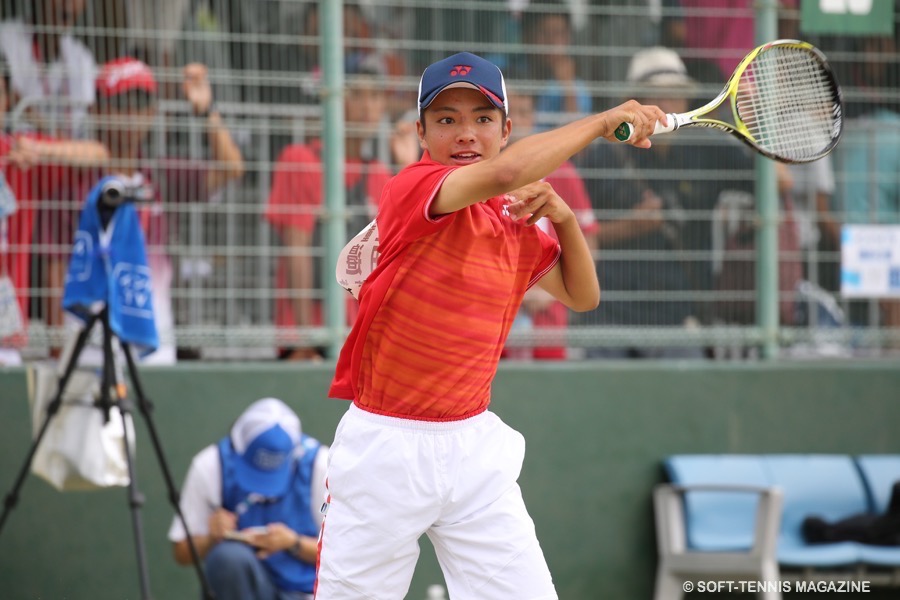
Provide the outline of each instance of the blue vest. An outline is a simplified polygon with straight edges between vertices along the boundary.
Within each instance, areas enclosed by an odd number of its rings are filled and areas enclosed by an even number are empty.
[[[238,515],[238,529],[281,522],[303,536],[317,537],[320,530],[311,513],[311,485],[314,462],[320,448],[320,442],[306,435],[302,435],[301,444],[304,450],[303,455],[295,459],[293,482],[287,493],[278,499],[269,499],[241,488],[234,475],[234,465],[238,458],[228,436],[219,441],[218,445],[222,469],[222,507]],[[290,552],[279,551],[262,561],[278,588],[284,591],[298,591],[309,593],[313,591],[315,576],[315,565],[301,561]],[[317,503],[322,499],[314,499]]]

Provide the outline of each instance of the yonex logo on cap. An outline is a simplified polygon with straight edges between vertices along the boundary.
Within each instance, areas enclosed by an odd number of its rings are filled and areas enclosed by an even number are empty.
[[[450,72],[450,76],[456,76],[460,75],[463,76],[468,75],[472,68],[471,66],[463,65],[456,65]]]

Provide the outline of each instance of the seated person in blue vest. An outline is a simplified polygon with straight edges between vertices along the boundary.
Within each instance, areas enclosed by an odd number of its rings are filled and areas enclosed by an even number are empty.
[[[253,403],[238,417],[227,436],[201,450],[192,460],[183,487],[180,506],[189,532],[204,566],[209,585],[217,600],[307,600],[312,598],[316,569],[317,538],[322,519],[319,509],[324,497],[324,482],[328,448],[302,432],[300,419],[283,401],[265,397]],[[167,536],[173,543],[174,558],[181,565],[192,565],[192,558],[184,527],[176,514]]]

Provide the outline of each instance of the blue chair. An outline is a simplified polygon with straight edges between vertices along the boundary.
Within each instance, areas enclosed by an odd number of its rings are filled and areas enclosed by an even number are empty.
[[[868,495],[870,510],[881,515],[887,511],[891,496],[893,485],[900,480],[900,455],[864,455],[856,457],[856,464],[863,479]],[[861,559],[865,564],[900,569],[900,548],[860,545]]]
[[[868,507],[866,492],[852,458],[845,455],[809,455],[787,454],[783,455],[766,455],[764,459],[771,483],[782,489],[784,496],[783,509],[777,551],[778,562],[783,567],[836,567],[856,564],[860,559],[860,545],[853,542],[844,542],[810,546],[802,537],[801,526],[804,519],[812,515],[819,516],[829,522],[867,511]]]
[[[654,600],[676,600],[683,597],[683,582],[706,577],[716,578],[741,577],[749,580],[774,581],[780,579],[775,553],[781,510],[781,492],[770,486],[762,457],[747,455],[682,455],[670,457],[663,463],[671,483],[657,485],[653,493],[659,556]],[[781,600],[781,591],[766,590],[759,595],[766,600]]]

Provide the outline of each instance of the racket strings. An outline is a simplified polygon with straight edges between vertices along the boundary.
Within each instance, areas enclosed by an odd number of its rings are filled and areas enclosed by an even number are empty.
[[[746,127],[758,146],[774,155],[793,161],[805,161],[820,157],[830,148],[840,131],[840,113],[837,92],[829,73],[816,56],[805,49],[786,46],[776,46],[762,52],[746,67],[739,81],[736,97],[737,117]]]

